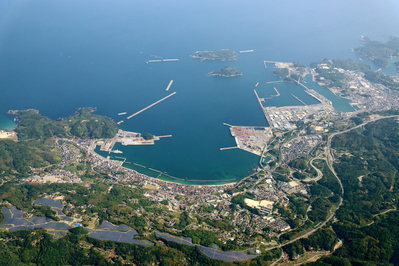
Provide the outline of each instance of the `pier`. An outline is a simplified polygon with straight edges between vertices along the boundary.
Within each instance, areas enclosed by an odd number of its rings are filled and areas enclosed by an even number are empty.
[[[223,150],[235,149],[240,147],[234,146],[236,147],[232,147],[220,148],[221,152]]]
[[[168,85],[166,89],[166,91],[170,91],[169,90],[173,82],[173,80],[171,80]]]
[[[174,92],[169,95],[165,97],[150,105],[135,113],[128,117],[126,118],[129,119],[146,110],[161,102],[174,95],[175,94],[177,93],[175,92]]]
[[[126,112],[120,112],[122,113],[118,113],[118,115],[124,115],[128,113]]]
[[[245,53],[254,52],[254,50],[242,50],[244,51],[239,51],[239,53]]]
[[[292,96],[298,100],[299,101],[306,106],[308,105],[306,104],[301,100],[297,97],[291,93],[291,97]]]

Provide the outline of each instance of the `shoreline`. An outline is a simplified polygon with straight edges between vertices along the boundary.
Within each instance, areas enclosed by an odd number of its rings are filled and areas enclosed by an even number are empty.
[[[188,182],[188,185],[187,183],[178,182],[178,180],[175,181],[169,180],[160,179],[159,177],[153,177],[146,174],[140,173],[139,171],[127,167],[122,164],[120,167],[124,170],[129,172],[130,171],[146,176],[149,180],[147,181],[152,181],[157,183],[161,183],[162,182],[180,185],[184,186],[203,187],[221,187],[219,186],[228,187],[233,187],[240,182],[240,181],[253,175],[253,173],[244,177],[237,181],[231,182],[231,180],[227,180],[225,181],[229,183],[223,183],[223,180],[216,180],[212,182],[218,183],[220,184],[189,184],[191,182],[211,182],[210,180],[203,180],[205,181],[197,180],[193,181],[180,179],[183,181]],[[92,152],[101,157],[105,160],[108,160],[99,154],[94,151]],[[160,174],[160,176],[164,175],[165,176],[163,172],[157,170]],[[116,160],[109,159],[109,160],[114,161]],[[152,170],[151,169],[149,170],[153,171],[156,169]],[[145,168],[148,169],[150,168]]]

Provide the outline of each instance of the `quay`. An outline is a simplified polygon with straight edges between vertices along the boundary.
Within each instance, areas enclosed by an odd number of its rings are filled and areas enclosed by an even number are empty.
[[[132,115],[126,118],[129,119],[144,111],[161,102],[174,95],[175,94],[177,93],[175,92],[174,92],[169,95],[165,97],[150,105],[137,112]]]
[[[292,96],[298,100],[299,101],[306,106],[308,105],[306,104],[301,100],[297,97],[291,93],[291,97]]]
[[[239,53],[245,53],[254,52],[254,50],[242,50],[244,51],[239,51]]]
[[[128,113],[126,112],[120,112],[122,113],[118,113],[118,115],[124,115]]]
[[[173,80],[171,80],[168,85],[166,89],[166,91],[170,91],[169,90],[173,82]]]

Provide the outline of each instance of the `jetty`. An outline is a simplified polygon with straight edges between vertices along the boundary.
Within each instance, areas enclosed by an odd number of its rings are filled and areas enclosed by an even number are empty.
[[[276,93],[276,95],[272,95],[273,97],[277,97],[280,96],[279,92],[276,88],[275,86],[274,89]]]
[[[255,86],[255,89],[259,84],[259,82],[257,82]]]
[[[168,85],[166,89],[166,91],[170,91],[169,90],[173,82],[173,80],[171,80]]]
[[[148,109],[161,102],[174,95],[175,94],[177,93],[175,92],[172,93],[165,97],[150,105],[135,113],[128,117],[126,118],[129,119]]]
[[[266,82],[266,84],[278,83],[285,82],[282,80],[278,80],[280,81],[274,81]]]
[[[164,135],[162,136],[157,136],[157,138],[163,138],[168,137],[172,137],[172,135]]]
[[[269,116],[268,116],[266,111],[262,104],[262,98],[259,98],[258,94],[257,93],[255,89],[254,92],[259,103],[263,113],[264,113],[266,119],[269,125],[272,125],[271,121],[269,120]]]
[[[247,53],[254,52],[254,50],[242,50],[244,51],[239,51],[239,53]]]
[[[128,113],[126,112],[120,112],[122,113],[118,113],[118,115],[124,115]]]
[[[225,123],[222,124],[228,126],[230,127],[234,127],[232,125]]]
[[[235,149],[240,147],[234,146],[236,147],[232,147],[220,148],[221,152],[223,150]]]
[[[305,103],[297,97],[291,93],[291,97],[292,96],[298,100],[299,101],[306,106],[308,105]]]

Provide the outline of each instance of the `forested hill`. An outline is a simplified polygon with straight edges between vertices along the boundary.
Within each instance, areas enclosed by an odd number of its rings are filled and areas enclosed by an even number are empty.
[[[19,111],[18,116],[19,124],[16,130],[19,140],[47,138],[54,136],[61,137],[74,137],[72,136],[83,138],[112,138],[117,133],[118,129],[112,119],[103,116],[92,114],[91,109],[85,108],[81,108],[75,115],[55,121],[49,118],[42,116],[33,110],[25,111]]]
[[[19,122],[18,126],[15,130],[18,134],[18,144],[11,140],[0,140],[0,179],[11,176],[26,177],[31,167],[36,168],[61,163],[61,156],[54,151],[54,143],[53,136],[69,138],[71,137],[90,138],[112,138],[116,134],[118,129],[112,119],[103,116],[91,114],[91,109],[80,109],[75,115],[55,121],[39,114],[35,110],[21,111],[17,113]]]
[[[334,165],[335,171],[342,182],[345,190],[344,200],[343,204],[336,214],[338,221],[333,224],[333,228],[339,238],[344,239],[344,245],[331,256],[322,259],[309,265],[380,265],[390,263],[398,266],[399,260],[399,215],[397,211],[399,196],[398,174],[399,170],[399,123],[395,118],[381,120],[367,124],[365,128],[335,136],[332,143],[337,159]]]

